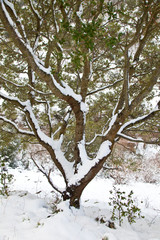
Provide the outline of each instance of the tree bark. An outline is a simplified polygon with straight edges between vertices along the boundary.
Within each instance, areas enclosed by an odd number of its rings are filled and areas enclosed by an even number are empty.
[[[86,187],[102,168],[105,162],[112,152],[112,149],[114,144],[112,144],[110,153],[105,157],[100,160],[97,164],[93,166],[90,170],[79,182],[74,185],[68,186],[64,192],[63,192],[62,196],[64,201],[69,200],[70,207],[80,208],[80,199],[83,192],[83,191]]]

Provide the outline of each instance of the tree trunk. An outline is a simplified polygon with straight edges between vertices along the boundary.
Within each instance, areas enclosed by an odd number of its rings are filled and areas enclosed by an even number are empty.
[[[69,200],[70,204],[70,206],[72,206],[76,208],[80,208],[80,200],[82,193],[85,188],[97,174],[102,168],[106,160],[110,155],[112,151],[108,154],[108,156],[103,158],[99,163],[90,169],[90,170],[79,182],[74,185],[69,186],[63,193],[62,196],[64,201]],[[112,147],[110,148],[113,148],[113,144]]]
[[[79,209],[80,207],[80,199],[83,189],[84,191],[85,186],[83,187],[82,185],[76,186],[77,185],[72,185],[72,186],[67,188],[66,191],[64,191],[62,195],[63,197],[63,199],[64,201],[69,200],[69,203],[71,207],[74,207]]]

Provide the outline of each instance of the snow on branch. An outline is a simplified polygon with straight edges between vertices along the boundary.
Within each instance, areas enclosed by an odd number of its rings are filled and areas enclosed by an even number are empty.
[[[112,143],[111,142],[107,140],[107,141],[102,142],[95,158],[91,160],[88,156],[86,151],[84,143],[81,142],[79,146],[79,150],[81,151],[81,158],[84,159],[83,164],[78,166],[78,172],[76,174],[75,173],[71,179],[70,178],[69,185],[71,185],[76,183],[78,184],[85,176],[88,173],[93,169],[110,154],[111,150]]]
[[[0,91],[0,96],[2,99],[10,101],[19,106],[23,108],[26,106],[26,102],[24,102],[20,101],[20,99],[16,97],[9,96],[1,92]]]
[[[44,145],[49,147],[54,153],[56,161],[60,167],[60,168],[64,169],[61,171],[65,172],[65,176],[67,177],[67,180],[73,172],[72,170],[73,168],[73,164],[67,161],[61,148],[63,141],[63,136],[61,136],[58,140],[54,140],[50,137],[45,134],[45,133],[41,131],[39,124],[32,110],[32,108],[30,102],[31,101],[27,101],[24,110],[28,116],[29,122],[35,134],[39,140],[39,141],[44,143]],[[62,167],[65,166],[65,169]]]
[[[24,41],[22,36],[21,34],[15,26],[15,24],[13,20],[7,10],[4,3],[7,1],[5,0],[1,0],[0,3],[0,17],[7,31],[8,31],[14,42],[20,50],[26,57],[27,60],[29,64],[39,77],[45,81],[55,95],[60,98],[69,102],[73,101],[72,102],[72,106],[74,100],[75,104],[79,103],[83,100],[82,99],[81,95],[75,93],[73,89],[66,83],[62,82],[61,84],[57,82],[52,73],[51,74],[51,69],[50,67],[46,68],[44,63],[35,55],[34,50],[29,43],[29,42]],[[8,5],[9,8],[13,8],[13,4],[12,6]]]
[[[19,128],[17,124],[16,124],[12,121],[2,116],[0,116],[0,120],[4,121],[4,122],[9,124],[13,126],[16,130],[18,133],[27,135],[31,136],[35,136],[34,132],[30,131],[23,130]]]
[[[39,14],[38,11],[37,12],[33,5],[32,0],[29,0],[29,3],[31,10],[36,18],[37,22],[37,30],[35,31],[37,31],[34,43],[33,50],[37,50],[36,49],[38,45],[40,35],[40,31],[42,24],[43,20]]]
[[[66,116],[64,116],[64,118],[60,121],[62,122],[60,126],[52,133],[52,139],[53,139],[55,135],[59,133],[59,136],[63,138],[65,131],[67,127],[68,123],[72,110],[70,109],[69,108],[66,114]]]
[[[7,83],[12,85],[16,87],[17,88],[24,88],[28,87],[29,88],[38,94],[46,96],[53,95],[53,93],[51,92],[46,92],[46,93],[39,90],[38,90],[29,84],[22,85],[20,84],[15,83],[5,78],[1,75],[0,76],[0,80],[1,80],[6,84]]]
[[[133,119],[129,121],[124,124],[123,125],[119,130],[117,134],[119,135],[120,134],[126,129],[136,124],[141,123],[141,122],[146,120],[150,118],[156,113],[160,111],[160,108],[159,110],[158,105],[156,108],[152,110],[149,114],[144,115],[135,119]]]
[[[95,135],[91,141],[90,142],[86,142],[86,145],[89,145],[93,143],[97,138],[98,137],[103,137],[103,134],[99,134],[95,133]]]
[[[38,10],[37,12],[33,5],[32,0],[27,1],[29,2],[31,9],[34,14],[39,21],[42,19],[38,12]]]
[[[91,95],[104,90],[108,88],[112,87],[116,84],[123,81],[123,79],[119,79],[121,80],[118,80],[115,82],[106,86],[100,88],[92,91],[88,93],[87,92],[87,96]]]
[[[10,23],[14,28],[16,23],[16,28],[18,28],[14,30],[16,31],[17,29],[17,32],[21,38],[22,38],[26,41],[24,42],[27,42],[27,38],[24,27],[21,22],[20,18],[17,15],[14,7],[12,3],[7,0],[4,0],[0,2],[4,2],[6,4],[1,3],[4,11],[7,13],[7,16]],[[8,13],[6,8],[5,5],[10,9],[10,14]],[[11,20],[13,19],[14,19],[14,22]],[[12,17],[12,19],[10,18]],[[15,22],[15,24],[13,23]]]
[[[128,135],[121,133],[119,133],[118,136],[123,138],[132,142],[136,142],[150,144],[160,144],[160,141],[159,140],[155,141],[147,141],[140,138],[134,138]]]
[[[28,100],[24,102],[20,101],[19,98],[15,97],[8,96],[5,94],[1,92],[0,93],[0,97],[1,97],[6,100],[10,101],[19,106],[23,109],[24,112],[28,112],[29,114],[29,118],[31,122],[30,125],[32,122],[32,127],[33,131],[37,133],[37,135],[39,138],[40,139],[50,145],[51,145],[50,140],[50,138],[40,130],[40,127],[36,118],[32,110],[32,108],[29,100]]]
[[[53,95],[53,93],[51,92],[46,92],[46,93],[39,90],[38,90],[29,84],[25,84],[25,85],[14,83],[14,82],[9,80],[4,77],[5,76],[0,75],[0,80],[4,82],[4,83],[8,83],[18,88],[24,88],[28,87],[32,90],[41,95]]]
[[[9,80],[8,80],[1,75],[0,76],[0,80],[6,83],[12,84],[13,86],[17,87],[21,88],[19,87],[24,87],[24,85],[17,84]]]
[[[16,105],[21,108],[26,115],[29,123],[29,125],[33,132],[29,132],[20,130],[13,122],[7,119],[3,118],[2,120],[6,120],[6,122],[10,123],[14,127],[15,127],[18,132],[19,130],[19,133],[28,134],[36,137],[45,147],[50,149],[50,150],[53,154],[55,156],[54,160],[56,164],[64,176],[68,179],[73,175],[73,164],[67,161],[61,148],[63,141],[63,136],[59,137],[61,138],[57,140],[54,140],[43,132],[42,131],[40,128],[38,121],[32,109],[32,107],[30,101],[28,100],[24,102],[20,101],[17,97],[11,97],[6,95],[1,92],[0,93],[0,97],[2,97],[4,99],[14,103]],[[62,167],[65,166],[65,169]]]
[[[82,3],[78,2],[77,1],[77,5],[80,5],[78,6],[77,7],[76,15],[81,23],[85,23],[82,18],[83,12],[83,7]]]
[[[49,95],[53,95],[53,93],[51,92],[46,92],[46,93],[36,89],[29,84],[27,84],[28,87],[37,93],[41,95],[46,95],[44,96]],[[24,85],[24,87],[25,87],[25,86]]]

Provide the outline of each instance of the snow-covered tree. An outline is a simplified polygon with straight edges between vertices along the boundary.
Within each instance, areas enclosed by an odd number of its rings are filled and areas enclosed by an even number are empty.
[[[138,139],[140,129],[150,129],[149,121],[157,118],[159,114],[158,100],[153,108],[148,108],[147,101],[153,99],[157,93],[158,81],[160,74],[160,2],[156,0],[133,1],[129,0],[118,1],[102,0],[53,0],[45,1],[25,0],[21,1],[17,0],[0,0],[0,81],[1,85],[0,90],[1,106],[0,110],[1,130],[27,137],[30,142],[38,141],[49,154],[53,163],[60,172],[64,179],[66,186],[63,190],[55,185],[51,177],[52,169],[42,168],[35,162],[39,169],[45,174],[53,188],[62,194],[64,200],[70,200],[70,206],[79,207],[81,194],[87,185],[103,167],[112,151],[114,144],[121,138],[125,138],[131,141],[159,142],[159,133],[155,134],[153,139]],[[158,132],[158,127],[155,123],[154,131]]]

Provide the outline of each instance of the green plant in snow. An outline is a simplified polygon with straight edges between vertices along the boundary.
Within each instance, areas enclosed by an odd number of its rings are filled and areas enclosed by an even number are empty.
[[[108,237],[105,236],[101,239],[104,240],[108,240]]]
[[[42,221],[42,223],[39,221],[38,220],[36,227],[37,228],[41,226],[41,227],[45,225],[44,224]]]
[[[16,168],[18,165],[18,161],[17,156],[19,149],[20,144],[19,143],[18,141],[16,141],[9,143],[4,146],[0,146],[0,159],[3,159],[3,162],[8,163],[8,166],[12,168]]]
[[[120,227],[123,222],[124,218],[127,217],[129,223],[131,224],[136,222],[136,218],[143,218],[145,217],[141,215],[141,210],[135,205],[135,201],[133,198],[133,193],[132,189],[128,195],[126,195],[125,191],[120,191],[120,189],[116,189],[115,185],[113,188],[113,192],[111,189],[110,193],[111,195],[109,205],[112,206],[113,206],[112,214],[111,218],[113,221],[118,220],[119,224]]]
[[[9,194],[9,186],[13,179],[13,175],[8,173],[7,166],[7,165],[3,158],[2,159],[0,154],[0,195],[8,196]]]

